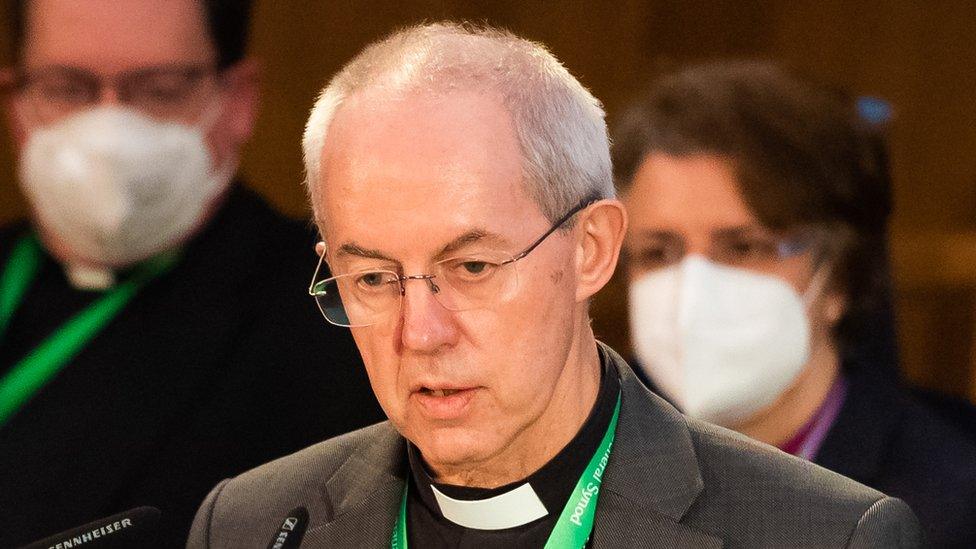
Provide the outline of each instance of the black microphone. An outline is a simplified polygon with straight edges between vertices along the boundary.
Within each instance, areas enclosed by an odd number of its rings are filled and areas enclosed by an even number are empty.
[[[34,542],[21,549],[70,549],[75,548],[84,549],[95,548],[99,549],[145,547],[141,542],[148,540],[147,534],[151,534],[160,516],[160,511],[155,507],[143,506],[126,511]]]
[[[268,546],[268,549],[297,549],[300,545],[309,521],[309,515],[307,510],[303,505],[290,511],[287,517],[285,517]]]

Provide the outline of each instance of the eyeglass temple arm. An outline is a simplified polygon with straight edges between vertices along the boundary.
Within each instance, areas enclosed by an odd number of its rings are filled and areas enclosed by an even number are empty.
[[[537,247],[549,236],[558,229],[571,218],[579,212],[600,199],[599,195],[594,193],[586,197],[553,224],[548,231],[547,231],[520,253],[515,256],[511,259],[503,262],[502,264],[509,264],[525,257]]]
[[[313,297],[316,295],[314,291],[315,284],[324,261],[325,249],[323,249],[322,253],[316,267],[308,289],[308,294]]]

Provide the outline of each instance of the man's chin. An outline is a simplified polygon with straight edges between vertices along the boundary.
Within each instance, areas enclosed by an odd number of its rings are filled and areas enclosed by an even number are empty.
[[[479,464],[488,461],[501,450],[494,442],[491,436],[477,430],[461,427],[442,428],[427,430],[412,443],[420,450],[426,463],[438,473],[449,471],[464,471],[477,468]]]

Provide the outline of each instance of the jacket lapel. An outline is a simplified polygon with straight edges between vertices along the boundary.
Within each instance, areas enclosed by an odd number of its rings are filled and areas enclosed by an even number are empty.
[[[348,547],[351,540],[357,540],[356,547],[383,547],[388,545],[398,513],[406,478],[406,448],[404,440],[389,423],[384,423],[378,436],[370,438],[370,444],[358,447],[344,464],[324,483],[323,492],[333,511],[325,523],[311,528],[303,539],[307,547]]]
[[[601,348],[615,364],[621,378],[622,408],[610,461],[605,474],[597,509],[593,540],[593,547],[683,547],[720,548],[722,540],[679,523],[701,492],[703,484],[691,438],[683,417],[672,407],[646,389],[619,355],[601,343]]]

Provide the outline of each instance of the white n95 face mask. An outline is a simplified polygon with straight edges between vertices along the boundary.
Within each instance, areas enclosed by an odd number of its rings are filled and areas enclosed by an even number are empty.
[[[686,414],[728,427],[736,426],[771,404],[793,383],[803,369],[810,355],[810,328],[804,300],[790,285],[778,278],[715,264],[701,257],[689,256],[678,265],[645,275],[630,285],[630,326],[637,357],[646,374]],[[806,292],[818,291],[814,282]]]
[[[41,224],[67,246],[73,254],[93,263],[114,267],[130,265],[176,245],[196,228],[212,201],[229,183],[231,170],[225,169],[216,174],[204,137],[209,121],[199,127],[156,121],[134,110],[112,106],[94,108],[51,125],[32,130],[20,161],[21,185]]]

